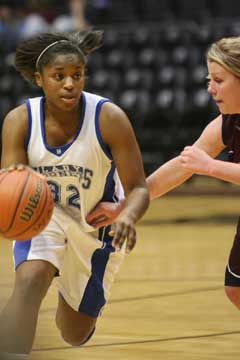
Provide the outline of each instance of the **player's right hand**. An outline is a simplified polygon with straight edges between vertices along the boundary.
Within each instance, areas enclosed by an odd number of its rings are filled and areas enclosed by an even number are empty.
[[[32,169],[29,165],[23,164],[14,164],[12,165],[8,166],[10,167],[0,169],[0,175],[6,172],[11,172],[16,170],[19,171],[28,170],[30,171],[38,174],[38,176],[45,179],[45,177],[41,174]]]
[[[16,170],[22,171],[23,170],[29,166],[22,164],[15,164],[17,165],[12,165],[6,168],[4,168],[0,169],[0,174],[6,172],[10,172]]]

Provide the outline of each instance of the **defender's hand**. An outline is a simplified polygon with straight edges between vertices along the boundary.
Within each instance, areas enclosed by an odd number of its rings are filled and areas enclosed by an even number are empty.
[[[214,161],[206,152],[200,149],[195,146],[186,146],[179,156],[179,158],[181,162],[183,167],[194,172],[195,174],[204,175],[209,175],[211,170],[211,165],[212,161]]]
[[[117,203],[103,202],[99,203],[86,217],[86,221],[92,226],[95,228],[102,227],[113,223],[114,219],[118,216],[121,211],[125,202],[122,201]]]

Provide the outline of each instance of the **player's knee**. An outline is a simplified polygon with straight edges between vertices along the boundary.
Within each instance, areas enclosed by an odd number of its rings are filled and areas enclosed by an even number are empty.
[[[95,329],[95,326],[94,328],[90,330],[82,329],[76,329],[75,331],[72,329],[68,331],[60,330],[61,331],[61,335],[64,341],[68,343],[69,345],[74,346],[81,346],[85,344],[90,340],[94,333]]]
[[[225,292],[230,301],[240,310],[240,289],[239,287],[225,286]]]

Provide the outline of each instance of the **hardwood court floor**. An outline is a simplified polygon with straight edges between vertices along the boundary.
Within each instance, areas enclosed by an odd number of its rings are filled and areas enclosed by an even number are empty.
[[[89,360],[153,360],[157,359],[166,360],[240,360],[240,314],[230,303],[224,294],[223,285],[225,266],[235,231],[235,226],[240,209],[238,196],[172,196],[153,201],[147,214],[138,226],[138,243],[136,248],[127,258],[113,286],[111,300],[99,320],[95,337],[82,348],[72,348],[62,341],[56,329],[54,321],[56,301],[56,289],[53,285],[44,302],[40,313],[35,345],[29,360],[70,360],[74,359]],[[0,241],[0,309],[10,294],[13,281],[10,246],[7,241]]]

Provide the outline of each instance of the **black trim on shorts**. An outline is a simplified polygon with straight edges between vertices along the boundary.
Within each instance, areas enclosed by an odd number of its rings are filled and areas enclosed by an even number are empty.
[[[225,278],[225,286],[240,287],[240,278],[236,277],[229,272],[228,266],[226,267]]]

